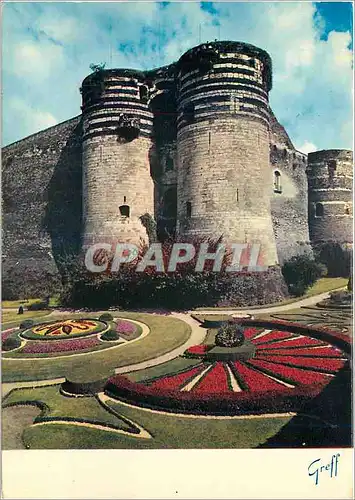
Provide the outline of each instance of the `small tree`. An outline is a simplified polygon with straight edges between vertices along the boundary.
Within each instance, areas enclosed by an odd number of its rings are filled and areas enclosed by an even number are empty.
[[[327,271],[324,265],[316,262],[307,255],[293,256],[289,261],[285,262],[282,268],[282,273],[287,284],[291,295],[300,296],[321,277],[326,275]]]
[[[215,342],[216,346],[225,347],[237,347],[243,345],[245,339],[242,326],[233,322],[234,321],[230,321],[220,327],[217,333],[215,338]]]
[[[106,65],[106,63],[95,64],[93,63],[89,66],[91,70],[91,71],[95,73],[102,71],[103,71]]]

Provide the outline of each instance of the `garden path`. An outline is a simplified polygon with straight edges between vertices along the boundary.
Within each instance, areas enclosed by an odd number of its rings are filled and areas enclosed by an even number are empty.
[[[190,314],[194,312],[203,314],[203,309],[196,311],[189,311],[185,313],[179,312],[171,312],[170,315],[187,323],[191,328],[191,336],[184,344],[170,352],[149,360],[139,363],[129,365],[116,369],[115,373],[120,374],[143,369],[161,364],[173,359],[181,354],[188,348],[192,346],[203,342],[207,332],[207,330],[201,327],[199,322],[192,318]],[[235,315],[260,314],[285,311],[305,306],[313,305],[329,297],[330,291],[324,293],[284,305],[252,309],[227,309],[205,310],[210,314],[224,314]],[[13,388],[30,387],[62,383],[65,379],[58,379],[28,382],[8,383],[2,384],[2,398]],[[160,312],[148,311],[152,314],[163,314]],[[62,314],[68,314],[68,311],[61,311]],[[50,314],[58,314],[58,311],[54,311]]]

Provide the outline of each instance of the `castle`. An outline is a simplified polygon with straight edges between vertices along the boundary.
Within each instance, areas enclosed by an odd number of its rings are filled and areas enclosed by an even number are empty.
[[[16,290],[16,276],[31,281],[35,291],[40,292],[42,280],[57,282],[60,257],[74,251],[78,252],[95,242],[115,240],[134,242],[149,239],[141,217],[147,213],[156,219],[159,239],[173,234],[183,240],[195,236],[218,238],[223,235],[225,241],[235,243],[260,243],[264,265],[275,266],[297,254],[312,253],[312,245],[320,241],[334,240],[342,244],[352,243],[352,152],[345,150],[319,151],[306,155],[296,150],[283,127],[279,124],[269,105],[269,94],[272,84],[272,65],[270,57],[265,51],[249,44],[231,41],[202,44],[187,51],[176,63],[149,71],[98,68],[82,82],[82,115],[4,147],[2,154],[3,206],[3,274]]]

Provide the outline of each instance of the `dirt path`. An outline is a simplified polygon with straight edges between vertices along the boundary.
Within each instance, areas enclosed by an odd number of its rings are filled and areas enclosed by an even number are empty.
[[[190,311],[185,313],[179,312],[170,312],[171,316],[181,320],[188,324],[191,328],[191,335],[187,341],[179,347],[167,353],[152,359],[135,364],[125,366],[116,369],[115,373],[120,374],[143,369],[161,364],[171,360],[182,354],[190,346],[202,343],[207,333],[206,329],[202,328],[199,323],[191,317],[191,313],[217,315],[226,314],[238,316],[248,315],[262,314],[285,311],[305,306],[313,305],[329,297],[330,292],[326,292],[321,294],[283,305],[263,308],[242,310],[237,308],[225,310],[204,310]],[[28,382],[18,382],[2,384],[2,390],[3,398],[12,388],[25,387],[32,387],[42,385],[62,383],[63,379],[48,380]],[[68,315],[71,311],[60,311],[60,314]],[[154,312],[153,310],[148,313],[160,315],[162,312]],[[54,311],[50,315],[59,313]]]
[[[149,360],[115,369],[115,374],[120,374],[143,369],[161,364],[171,360],[182,354],[185,350],[193,345],[200,344],[204,339],[206,335],[206,330],[200,326],[199,322],[192,318],[189,314],[172,312],[171,316],[181,320],[188,324],[191,328],[191,334],[188,340],[184,344],[170,352]]]

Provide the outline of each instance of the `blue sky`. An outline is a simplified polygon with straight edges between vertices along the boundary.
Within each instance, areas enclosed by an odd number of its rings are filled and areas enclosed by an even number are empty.
[[[254,3],[191,2],[63,3],[55,2],[33,3],[8,2],[3,8],[3,144],[7,144],[79,114],[81,102],[79,88],[82,80],[90,71],[90,63],[106,63],[106,67],[130,67],[146,69],[171,63],[189,48],[202,42],[215,39],[244,41],[266,49],[273,59],[273,89],[270,94],[271,105],[278,119],[286,128],[296,147],[305,152],[318,149],[339,148],[352,148],[352,3],[272,2]]]

